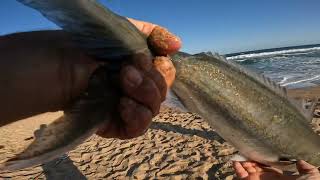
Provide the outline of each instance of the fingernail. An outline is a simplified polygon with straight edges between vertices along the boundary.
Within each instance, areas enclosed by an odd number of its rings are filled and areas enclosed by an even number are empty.
[[[127,68],[126,75],[126,79],[128,83],[128,85],[132,87],[136,87],[140,85],[142,83],[143,79],[139,71],[135,68],[131,66],[128,66]]]

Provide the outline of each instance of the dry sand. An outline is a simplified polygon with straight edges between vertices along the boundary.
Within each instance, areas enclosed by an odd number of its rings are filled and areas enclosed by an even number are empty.
[[[166,108],[160,115],[155,118],[153,123],[145,135],[129,140],[104,139],[94,135],[84,143],[63,157],[41,166],[14,172],[1,173],[0,178],[27,179],[109,179],[113,178],[118,179],[130,178],[135,179],[184,179],[189,178],[194,179],[198,177],[204,179],[224,179],[229,176],[230,179],[233,173],[228,160],[235,152],[233,148],[215,133],[213,129],[199,117],[189,113],[178,113]],[[54,116],[51,113],[50,117]]]
[[[232,155],[236,153],[235,149],[226,142],[203,120],[199,117],[190,113],[181,113],[168,109],[164,109],[155,119],[149,130],[144,135],[134,139],[128,140],[106,139],[101,138],[95,135],[79,146],[74,150],[64,156],[44,165],[13,172],[6,172],[0,173],[0,178],[25,179],[229,179],[233,179],[234,174],[229,159]],[[26,128],[31,128],[34,124],[24,124],[20,122],[16,125],[14,133],[6,130],[1,131],[0,140],[0,156],[4,156],[6,151],[9,149],[20,147],[18,143],[13,147],[7,147],[6,140],[22,136],[24,135],[18,132],[22,128],[27,132]],[[37,120],[42,122],[47,121],[47,123],[59,115],[50,113],[38,117]],[[313,125],[316,130],[320,132],[320,119],[314,118]],[[292,96],[297,97],[300,95],[293,91]]]

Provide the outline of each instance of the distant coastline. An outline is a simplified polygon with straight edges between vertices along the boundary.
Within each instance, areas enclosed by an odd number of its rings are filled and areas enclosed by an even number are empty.
[[[224,54],[225,57],[230,57],[242,55],[251,54],[261,53],[270,52],[281,51],[286,50],[301,49],[317,47],[320,47],[320,44],[309,44],[311,45],[306,45],[292,46],[284,47],[274,48],[262,49],[258,50],[246,51],[234,53]]]

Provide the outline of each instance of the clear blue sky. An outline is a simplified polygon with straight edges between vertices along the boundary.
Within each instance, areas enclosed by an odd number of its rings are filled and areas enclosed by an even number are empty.
[[[222,53],[228,53],[248,50],[286,46],[307,44],[320,43],[320,0],[164,0],[160,1],[146,0],[99,0],[104,4],[119,14],[125,16],[152,22],[166,27],[181,37],[183,41],[183,51],[191,53],[196,53],[202,51],[216,51]],[[5,34],[14,32],[44,29],[55,29],[57,27],[33,10],[23,6],[13,0],[1,0],[0,13],[0,34]]]

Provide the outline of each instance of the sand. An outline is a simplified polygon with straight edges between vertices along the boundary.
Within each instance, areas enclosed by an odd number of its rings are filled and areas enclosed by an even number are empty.
[[[150,128],[144,135],[134,139],[128,140],[106,139],[94,135],[85,142],[72,151],[57,159],[43,165],[14,172],[4,172],[0,173],[0,178],[25,179],[228,179],[230,180],[234,178],[234,173],[229,160],[236,152],[234,148],[226,142],[202,119],[198,116],[190,113],[183,113],[175,111],[171,109],[163,109],[161,113],[155,118]],[[18,132],[20,128],[24,128],[24,132],[28,132],[32,133],[33,124],[26,124],[20,123],[8,129],[15,129],[14,133],[7,131],[1,131],[0,137],[0,153],[2,157],[8,149],[18,148],[19,144],[13,147],[1,146],[4,143],[8,140],[8,135],[12,140],[16,137],[29,137]],[[48,113],[34,118],[38,121],[49,123],[62,113]],[[320,135],[320,118],[314,118],[313,123],[314,128]],[[297,90],[290,93],[294,97],[302,97]],[[316,91],[311,88],[312,92],[308,96]],[[320,109],[316,111],[320,113]],[[30,128],[29,132],[26,128]]]
[[[292,97],[293,98],[304,98],[315,99],[319,99],[320,97],[320,87],[319,85],[317,86],[308,87],[304,88],[290,89],[288,91],[288,96]]]
[[[199,117],[190,113],[179,113],[169,109],[165,109],[155,118],[153,123],[148,131],[144,135],[134,139],[128,140],[104,139],[94,135],[74,150],[64,156],[44,165],[13,172],[8,172],[0,173],[0,178],[27,179],[114,179],[122,179],[126,178],[139,179],[184,179],[189,178],[193,179],[197,178],[206,179],[219,179],[232,178],[233,173],[229,159],[235,152],[235,149],[227,143],[212,130],[207,123]],[[51,113],[45,117],[51,120],[54,115]]]

